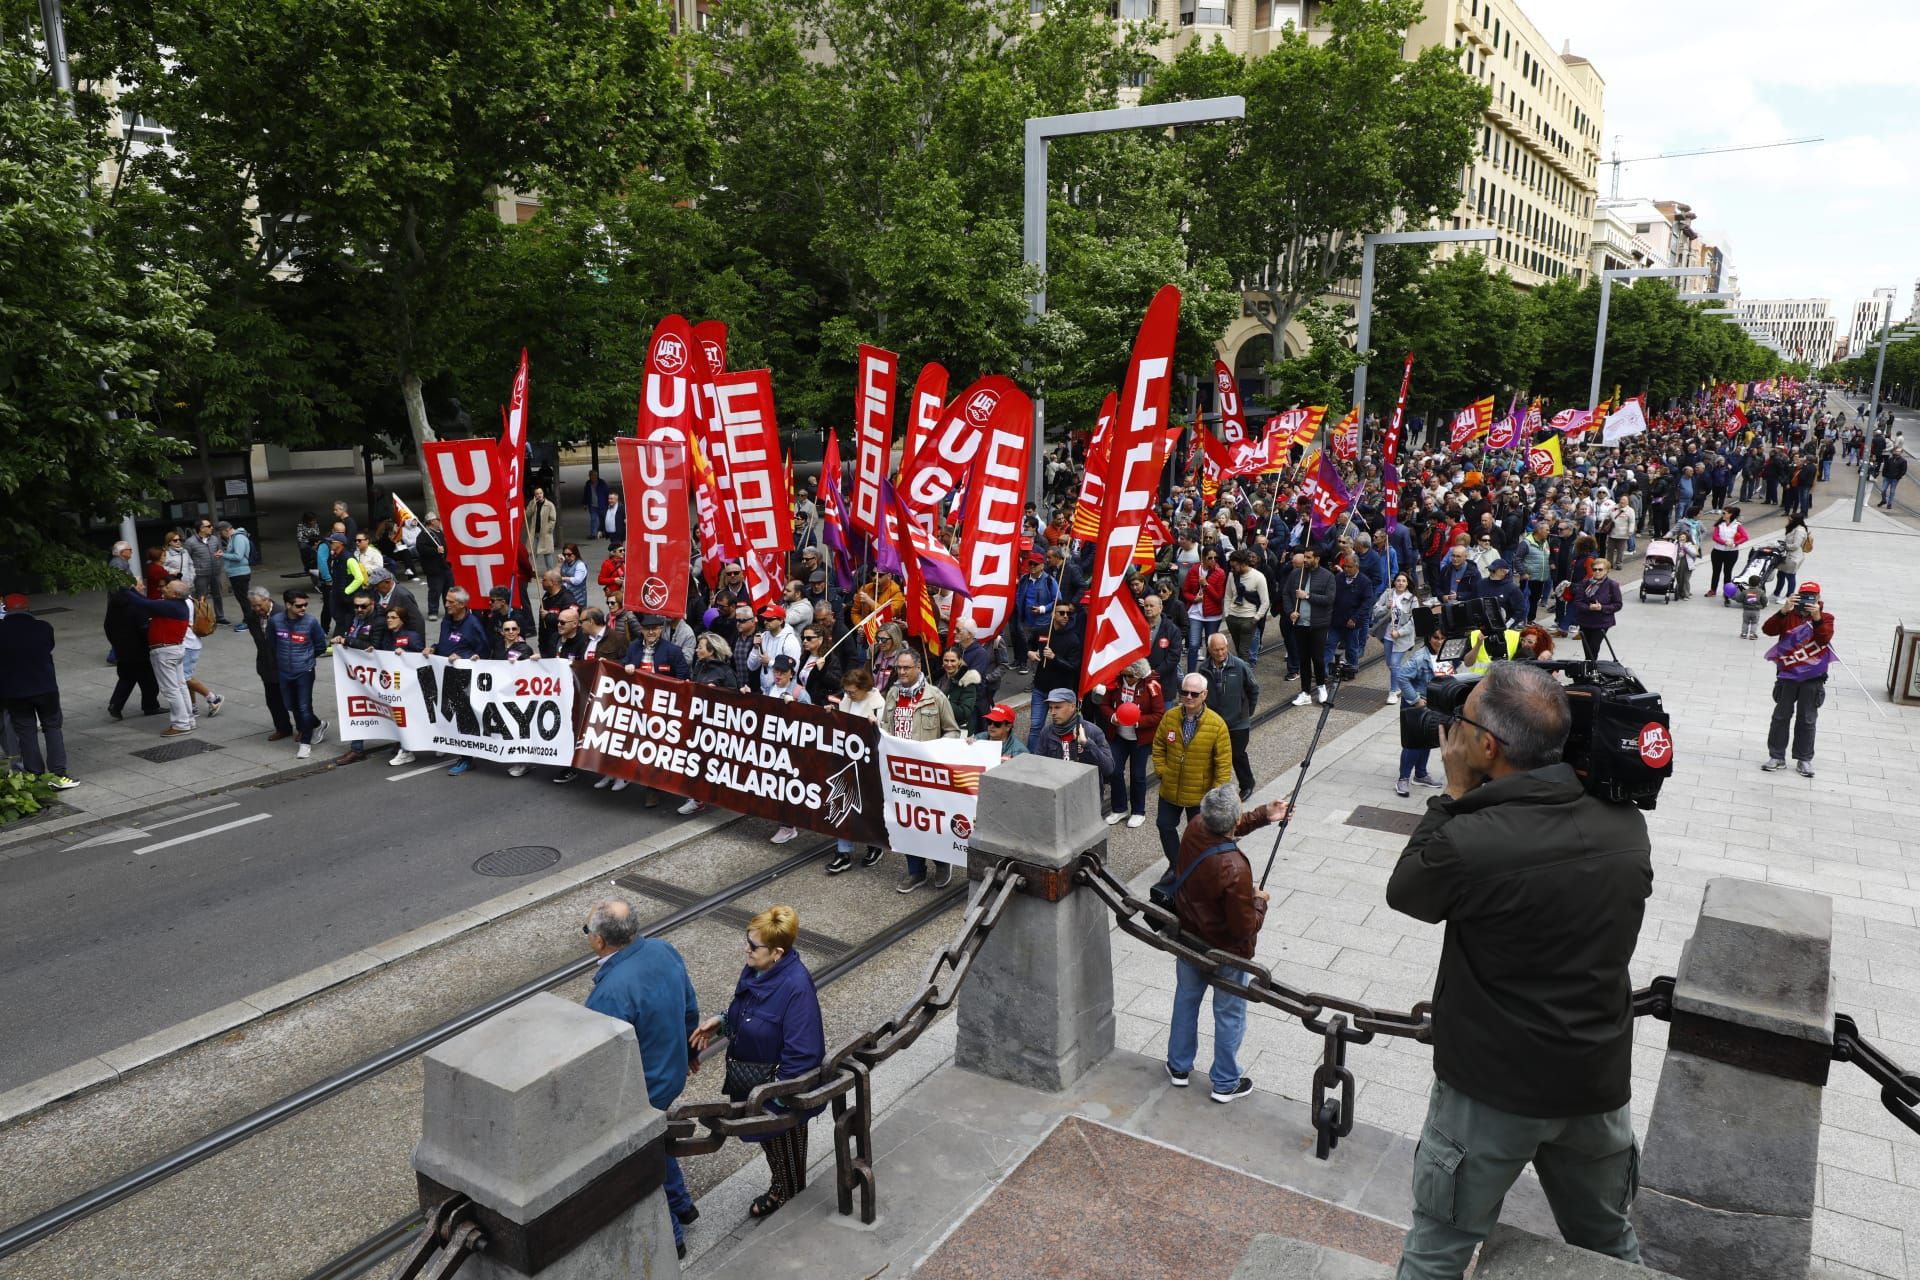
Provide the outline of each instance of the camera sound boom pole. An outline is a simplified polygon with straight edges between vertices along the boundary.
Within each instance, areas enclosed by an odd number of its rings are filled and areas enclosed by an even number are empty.
[[[1336,703],[1339,690],[1343,681],[1357,675],[1357,671],[1342,656],[1338,657],[1330,675],[1327,700],[1322,706],[1316,727],[1299,767],[1296,780],[1289,798],[1287,815],[1279,822],[1272,849],[1257,888],[1263,889],[1272,870],[1283,838],[1302,788],[1315,751]]]

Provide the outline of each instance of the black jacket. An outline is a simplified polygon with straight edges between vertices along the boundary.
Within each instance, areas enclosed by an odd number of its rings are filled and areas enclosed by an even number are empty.
[[[1275,612],[1289,617],[1300,608],[1296,592],[1301,588],[1301,575],[1306,574],[1306,588],[1309,592],[1310,616],[1305,625],[1312,629],[1327,628],[1330,624],[1336,589],[1335,576],[1323,566],[1308,570],[1290,570],[1281,584],[1281,592],[1275,603]]]
[[[1400,857],[1386,891],[1388,905],[1417,919],[1447,924],[1433,997],[1434,1073],[1449,1085],[1495,1108],[1530,1117],[1555,1118],[1596,1114],[1629,1102],[1632,1025],[1630,964],[1653,879],[1647,826],[1639,809],[1602,802],[1587,793],[1570,766],[1563,763],[1486,783],[1459,800],[1437,795]]]
[[[1245,661],[1230,653],[1222,665],[1215,666],[1209,658],[1200,662],[1196,669],[1206,680],[1208,687],[1207,706],[1224,720],[1229,730],[1247,730],[1256,711],[1261,689],[1251,668]]]
[[[0,619],[0,698],[24,698],[58,692],[54,661],[55,635],[51,625],[27,612],[13,612]]]

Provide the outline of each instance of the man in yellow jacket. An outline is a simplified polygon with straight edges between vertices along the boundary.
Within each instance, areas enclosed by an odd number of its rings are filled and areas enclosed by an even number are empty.
[[[1151,758],[1159,783],[1156,823],[1164,854],[1172,865],[1179,847],[1181,823],[1197,815],[1201,801],[1210,790],[1233,781],[1231,740],[1225,719],[1207,707],[1208,685],[1204,676],[1196,672],[1182,679],[1177,706],[1165,712],[1152,734]]]

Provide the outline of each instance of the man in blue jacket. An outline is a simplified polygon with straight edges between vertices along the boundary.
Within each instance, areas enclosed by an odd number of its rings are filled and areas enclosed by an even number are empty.
[[[688,1074],[689,1040],[700,1022],[696,995],[682,958],[673,946],[660,939],[640,938],[638,922],[628,901],[608,898],[591,906],[584,928],[590,948],[600,960],[585,1007],[634,1026],[651,1106],[663,1112],[670,1110],[685,1087]],[[667,1157],[663,1186],[672,1214],[677,1251],[684,1258],[683,1226],[699,1217],[676,1159]]]
[[[275,663],[279,676],[282,700],[299,734],[296,758],[304,760],[311,757],[311,747],[323,740],[328,722],[316,716],[313,709],[313,690],[319,654],[329,647],[322,625],[308,614],[309,595],[299,588],[290,588],[283,594],[284,608],[268,621],[273,634]]]
[[[1349,665],[1358,666],[1366,644],[1372,596],[1369,581],[1360,575],[1356,560],[1352,552],[1345,552],[1339,562],[1338,572],[1334,575],[1335,591],[1329,619],[1325,656],[1327,667],[1332,669],[1335,652],[1343,652]]]

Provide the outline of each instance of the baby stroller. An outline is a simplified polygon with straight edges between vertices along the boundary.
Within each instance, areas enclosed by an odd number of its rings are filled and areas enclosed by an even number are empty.
[[[1663,540],[1650,542],[1646,549],[1638,598],[1643,602],[1652,594],[1660,597],[1666,602],[1671,602],[1676,596],[1676,564],[1679,553],[1675,543]]]
[[[1783,542],[1776,541],[1765,544],[1750,544],[1746,563],[1726,585],[1723,591],[1723,607],[1733,607],[1737,605],[1737,584],[1745,582],[1756,573],[1764,584],[1773,572],[1776,564],[1786,552]]]

